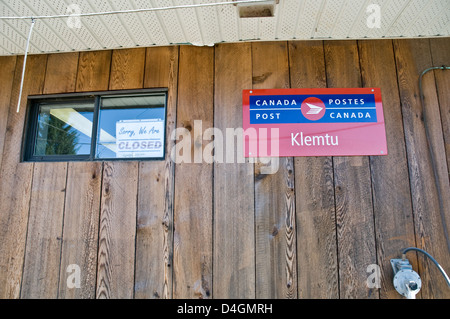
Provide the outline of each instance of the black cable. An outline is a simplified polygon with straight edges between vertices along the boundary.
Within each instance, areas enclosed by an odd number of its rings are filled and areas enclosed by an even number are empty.
[[[419,91],[423,114],[423,118],[425,130],[429,153],[431,158],[431,163],[433,171],[434,179],[435,184],[438,195],[439,206],[442,223],[445,238],[447,242],[447,249],[450,250],[450,240],[445,220],[445,215],[444,211],[442,194],[441,187],[439,180],[439,175],[437,169],[437,165],[435,157],[432,146],[431,136],[429,128],[427,114],[424,100],[423,87],[422,83],[423,77],[426,73],[432,70],[450,70],[450,68],[444,65],[440,67],[431,67],[427,69],[422,72],[419,78]]]
[[[436,260],[427,252],[421,249],[414,247],[410,247],[405,249],[402,251],[402,258],[403,260],[406,259],[406,253],[409,251],[417,251],[422,253],[426,255],[438,268],[441,273],[444,277],[446,281],[448,286],[450,287],[450,280],[448,276],[444,270]]]

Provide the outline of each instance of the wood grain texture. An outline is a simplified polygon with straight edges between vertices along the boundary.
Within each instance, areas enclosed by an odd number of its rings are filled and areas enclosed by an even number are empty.
[[[425,104],[444,208],[441,214],[431,158],[429,154],[418,84],[420,72],[431,66],[449,65],[449,38],[415,40],[325,41],[219,44],[214,48],[185,46],[29,56],[20,113],[16,113],[23,57],[0,57],[0,132],[0,254],[0,298],[268,298],[400,298],[392,286],[392,271],[388,259],[399,257],[401,249],[411,246],[423,248],[436,258],[447,272],[450,267],[448,240],[450,196],[448,182],[449,128],[448,71],[437,70],[424,75]],[[213,126],[225,133],[227,128],[242,128],[242,89],[290,87],[295,88],[352,87],[381,87],[383,100],[389,155],[377,157],[317,157],[281,159],[278,174],[266,176],[260,173],[262,163],[206,163],[203,157],[199,163],[175,163],[167,156],[173,146],[184,140],[170,140],[171,133],[177,125],[196,135],[184,152],[200,154],[212,140],[202,140],[200,133]],[[168,88],[166,161],[136,161],[33,163],[21,162],[21,148],[28,95],[33,94],[116,90],[142,88]],[[448,288],[434,264],[422,255],[409,252],[408,257],[424,282],[419,298],[450,298]],[[67,289],[67,265],[78,264],[81,270],[81,289]],[[370,263],[381,266],[381,289],[369,289],[366,285]],[[194,125],[194,120],[202,120],[202,128]],[[219,135],[213,145],[220,147]],[[226,144],[224,156],[230,151]]]
[[[168,88],[168,96],[166,130],[166,157],[164,161],[144,161],[139,164],[138,213],[136,242],[135,291],[135,298],[163,298],[167,299],[172,297],[173,229],[174,172],[174,164],[170,157],[170,151],[175,143],[169,138],[175,128],[176,120],[177,81],[178,73],[178,47],[165,47],[163,48],[147,48],[146,69],[144,83],[145,88]]]
[[[176,163],[175,182],[174,225],[174,285],[173,298],[210,298],[212,289],[212,237],[213,169],[212,164],[204,162],[201,156],[199,163],[182,163]],[[191,148],[183,150],[194,156],[203,152],[203,147],[209,142],[202,139],[203,130],[212,127],[213,119],[214,48],[202,47],[180,46],[178,94],[177,127],[185,127],[191,134]],[[202,127],[194,127],[194,121],[202,121]]]
[[[394,43],[403,119],[408,160],[415,228],[416,242],[416,247],[424,249],[438,261],[444,269],[449,269],[450,263],[448,229],[450,229],[450,192],[441,119],[439,109],[439,103],[436,91],[435,80],[432,72],[428,72],[423,78],[424,106],[421,105],[418,82],[420,74],[426,69],[432,66],[429,38],[418,40],[395,40]],[[443,280],[438,280],[440,275],[436,267],[423,255],[419,253],[419,273],[422,279],[422,298],[449,298],[450,294],[448,287]],[[442,197],[442,211],[439,203],[438,188],[440,188]],[[432,161],[428,145],[429,142],[436,161]],[[425,125],[429,127],[430,137],[428,141]],[[434,173],[433,164],[437,173],[437,184]]]
[[[76,92],[91,91],[98,91],[107,90],[109,85],[110,72],[112,51],[109,50],[105,51],[80,52],[76,87]]]
[[[448,172],[450,176],[450,96],[449,92],[450,84],[450,70],[437,70],[434,71],[437,93],[438,93],[442,125],[446,154]],[[437,39],[430,39],[431,50],[433,66],[450,66],[450,38]]]
[[[336,229],[333,162],[331,157],[296,157],[295,163],[296,218],[297,234],[298,282],[299,298],[311,298],[330,299],[339,297],[338,286]],[[298,41],[289,43],[290,76],[292,88],[326,88],[326,76],[323,43],[322,41]]]
[[[61,253],[61,264],[59,286],[59,298],[70,299],[95,298],[96,292],[97,258],[99,227],[100,205],[103,164],[99,162],[76,162],[68,164],[67,182],[64,215],[63,242]],[[98,90],[103,91],[108,89],[111,52],[106,50],[99,52],[84,52],[80,53],[79,63],[75,77],[76,81],[75,87],[77,91],[93,91]],[[68,265],[77,265],[80,270],[80,288],[70,288],[67,283],[75,273]]]
[[[146,60],[145,67],[144,86],[146,88],[168,88],[176,78],[178,71],[177,65],[179,46],[174,46],[170,47],[162,47],[146,48]]]
[[[43,163],[34,163],[33,182],[31,191],[30,208],[25,256],[21,294],[21,298],[30,299],[53,299],[58,297],[58,287],[60,263],[60,258],[62,238],[62,229],[65,191],[66,183],[67,163],[61,162],[51,164]]]
[[[99,237],[96,297],[100,299],[129,299],[133,298],[134,291],[133,287],[134,279],[135,247],[137,201],[138,175],[138,162],[133,162],[118,161],[116,162],[104,162],[103,175],[100,222],[99,225]]]
[[[353,298],[379,298],[379,292],[368,288],[366,282],[368,275],[366,271],[368,266],[377,262],[376,257],[372,195],[369,161],[368,157],[356,156],[352,157],[333,157],[336,210],[337,234],[338,246],[340,298],[346,299]],[[330,41],[325,43],[325,53],[328,87],[343,88],[362,87],[357,43],[353,41]]]
[[[98,240],[100,200],[101,194],[102,168],[102,163],[98,162],[91,162],[87,163],[79,162],[70,162],[68,166],[65,206],[64,207],[63,238],[61,254],[61,261],[58,298],[65,299],[90,299],[95,298]],[[68,266],[77,265],[80,270],[80,287],[76,288],[67,284],[68,280],[73,283],[71,276],[75,274],[74,270]]]
[[[137,212],[138,192],[139,166],[137,161],[117,161],[113,162],[104,162],[103,175],[98,255],[97,286],[96,294],[97,298],[129,299],[134,297],[134,286]],[[145,48],[140,49],[114,50],[112,56],[109,90],[130,89],[142,88],[145,60]]]
[[[67,170],[67,163],[61,162],[59,163],[36,163],[34,166],[32,191],[30,203],[27,244],[21,294],[21,298],[54,298],[58,296],[63,225]],[[65,93],[75,90],[78,60],[78,53],[71,53],[67,54],[56,54],[48,55],[46,69],[43,93]]]
[[[273,174],[265,174],[261,172],[262,161],[258,161],[255,167],[255,225],[256,259],[256,298],[297,298],[296,232],[295,221],[294,164],[292,157],[279,158],[279,169]],[[289,78],[289,64],[287,42],[276,42],[272,43],[252,43],[253,89],[274,88],[286,88],[290,87]]]
[[[26,237],[32,178],[34,163],[20,163],[20,158],[22,138],[27,101],[26,96],[30,94],[42,94],[47,58],[46,54],[38,56],[28,56],[27,65],[23,88],[23,96],[19,113],[16,112],[23,64],[23,57],[18,57],[14,77],[3,151],[2,158],[2,165],[0,173],[0,220],[0,263],[0,298],[19,298],[22,275]]]
[[[47,64],[46,77],[44,87],[44,94],[63,93],[74,92],[75,90],[77,71],[78,65],[79,53],[75,52],[71,53],[64,53],[52,54],[48,55],[48,60]]]
[[[5,137],[10,104],[11,94],[15,71],[17,58],[15,55],[11,57],[0,57],[0,67],[2,71],[0,74],[0,167],[1,169],[3,149]]]
[[[239,151],[237,137],[233,148],[224,142],[224,157],[233,153],[233,162],[226,161],[226,158],[214,164],[214,247],[213,294],[215,298],[230,298],[234,299],[255,298],[255,254],[254,221],[254,165],[247,160],[243,163],[238,162],[237,155]],[[215,54],[215,85],[214,126],[222,131],[225,140],[227,127],[233,129],[242,128],[242,95],[237,93],[243,89],[252,87],[251,44],[221,44],[216,47]]]
[[[110,90],[127,89],[135,89],[143,87],[143,81],[145,65],[146,48],[139,48],[137,49],[129,49],[113,50],[112,57],[110,78],[109,87]]]
[[[401,298],[393,286],[391,280],[393,273],[390,263],[391,258],[400,258],[402,249],[406,247],[415,245],[414,228],[411,201],[411,194],[409,186],[405,181],[409,179],[405,142],[403,138],[404,134],[401,106],[398,90],[397,77],[393,52],[393,45],[391,41],[359,41],[359,47],[363,82],[365,87],[381,87],[388,149],[388,156],[371,156],[370,161],[373,195],[378,265],[381,267],[382,285],[380,292],[381,298],[387,299]],[[413,266],[417,266],[417,260],[412,257]]]

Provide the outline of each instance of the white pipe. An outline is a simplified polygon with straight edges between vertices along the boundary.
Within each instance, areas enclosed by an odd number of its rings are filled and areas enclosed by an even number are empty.
[[[35,23],[35,19],[33,18],[31,18],[31,25],[28,38],[27,40],[26,47],[23,64],[22,76],[20,86],[19,96],[18,100],[17,109],[17,113],[19,112],[23,88],[24,79],[25,75],[26,64],[29,47],[29,43],[31,38],[33,28]]]
[[[157,11],[175,9],[193,8],[215,6],[226,5],[230,5],[260,3],[267,2],[267,0],[240,0],[242,1],[225,2],[209,3],[186,5],[173,6],[154,8],[135,9],[129,10],[112,11],[102,12],[84,13],[76,14],[77,17],[95,16],[106,15],[118,14],[129,13],[135,13]],[[27,16],[16,16],[18,17],[10,16],[1,16],[0,20],[13,19],[42,19],[65,18],[72,17],[75,15],[73,14],[52,15],[42,16],[33,16],[35,17]]]

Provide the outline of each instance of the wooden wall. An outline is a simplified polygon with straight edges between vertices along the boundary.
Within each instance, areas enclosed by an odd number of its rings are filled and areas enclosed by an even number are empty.
[[[325,41],[221,44],[212,47],[178,46],[29,56],[20,113],[16,113],[23,56],[0,57],[0,298],[400,298],[392,286],[391,258],[399,258],[404,247],[415,246],[427,250],[450,273],[449,237],[450,221],[450,71],[432,71],[424,76],[425,116],[420,101],[418,82],[420,72],[431,66],[450,65],[450,38],[411,40]],[[242,127],[242,90],[254,88],[382,87],[389,155],[378,157],[312,157],[280,158],[280,170],[274,175],[261,174],[262,163],[189,163],[174,164],[167,155],[165,161],[119,161],[97,162],[22,163],[20,157],[27,95],[161,87],[169,88],[167,136],[178,126],[194,133],[192,150],[200,150],[211,141],[201,141],[194,128],[194,120],[202,120],[204,130],[213,126],[222,129]],[[450,298],[450,291],[438,270],[428,259],[411,251],[408,255],[424,284],[418,298]],[[378,264],[381,270],[381,288],[369,288],[367,266]],[[68,288],[67,279],[73,272],[73,263],[81,269],[81,288]],[[439,176],[436,183],[424,125],[430,128],[430,142],[436,159],[435,168]],[[443,208],[441,213],[437,191],[437,182],[442,190]],[[176,141],[168,140],[167,152],[171,150]]]

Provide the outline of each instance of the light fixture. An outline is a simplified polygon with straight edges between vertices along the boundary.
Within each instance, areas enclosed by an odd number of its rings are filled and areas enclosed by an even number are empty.
[[[255,1],[255,3],[240,3],[234,4],[237,6],[240,18],[253,18],[270,17],[274,17],[275,7],[279,2],[279,0],[267,0],[265,1]],[[237,0],[232,0],[235,1]]]

